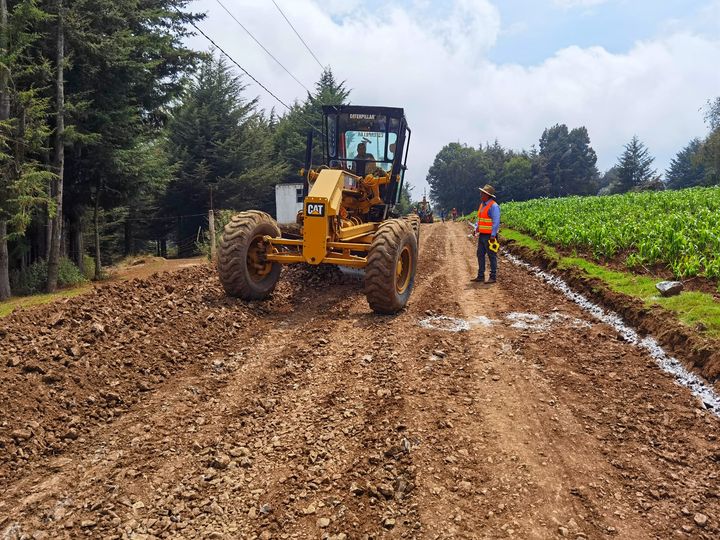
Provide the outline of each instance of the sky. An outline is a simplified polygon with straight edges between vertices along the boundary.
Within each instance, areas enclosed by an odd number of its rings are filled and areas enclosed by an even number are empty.
[[[414,186],[413,196],[418,199],[427,187],[426,176],[437,152],[450,141],[476,146],[497,140],[506,148],[527,149],[538,142],[544,128],[560,123],[587,127],[601,172],[615,164],[625,145],[635,134],[648,146],[659,172],[664,172],[674,155],[693,138],[706,136],[702,109],[708,100],[720,95],[720,0],[394,0],[275,0],[324,66],[329,66],[351,91],[352,104],[403,107],[413,132],[406,179]],[[276,64],[214,0],[196,0],[190,9],[208,14],[198,25],[241,65],[287,103],[304,99],[307,91]],[[306,87],[312,89],[322,69],[293,32],[271,0],[219,0]],[[284,108],[247,77],[249,95],[259,97],[261,107],[281,112]],[[208,49],[211,45],[200,35],[188,40],[193,48]]]

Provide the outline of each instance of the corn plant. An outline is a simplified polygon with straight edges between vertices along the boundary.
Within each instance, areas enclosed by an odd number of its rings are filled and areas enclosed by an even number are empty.
[[[622,257],[629,267],[660,264],[669,267],[678,278],[699,275],[715,279],[720,278],[720,186],[672,191],[630,193],[619,195],[588,197],[571,197],[559,199],[538,199],[517,203],[502,204],[502,218],[504,224],[552,244],[567,248],[575,248],[591,252],[597,259]]]

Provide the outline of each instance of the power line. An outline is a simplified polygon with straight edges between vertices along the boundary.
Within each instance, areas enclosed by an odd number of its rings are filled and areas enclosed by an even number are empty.
[[[277,101],[289,110],[291,109],[289,105],[282,100],[263,84],[251,74],[235,60],[221,47],[217,43],[192,21],[190,19],[189,23],[218,50],[244,73]]]
[[[236,18],[220,0],[215,0],[229,16],[252,38],[281,68],[301,86],[309,93],[312,92],[297,78],[268,50],[240,21]]]
[[[325,70],[325,66],[321,63],[317,57],[304,40],[300,35],[293,25],[279,6],[275,0],[272,0],[273,3],[283,17],[303,44],[308,51],[312,56],[318,64],[322,70]]]
[[[221,47],[206,33],[191,20],[188,20],[189,24],[204,37],[231,62],[236,66],[266,92],[282,105],[289,111],[293,111],[291,107],[281,99],[267,87],[263,84],[242,66],[228,53]],[[322,137],[324,133],[302,118],[299,119]],[[176,10],[179,15],[184,15],[177,7]]]

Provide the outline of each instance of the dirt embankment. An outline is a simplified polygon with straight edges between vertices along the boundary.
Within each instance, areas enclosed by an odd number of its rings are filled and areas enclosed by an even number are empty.
[[[539,267],[562,276],[574,289],[581,292],[595,302],[616,312],[642,333],[652,335],[670,352],[685,363],[690,369],[696,372],[720,389],[720,340],[703,336],[699,331],[680,322],[672,312],[659,306],[647,307],[643,301],[624,294],[613,291],[601,280],[585,276],[581,270],[562,268],[558,268],[556,262],[540,252],[518,245],[513,242],[509,242],[505,245],[510,252]]]
[[[213,271],[201,266],[158,277],[104,286],[91,295],[12,315],[0,322],[0,445],[0,537],[19,538],[282,538],[453,538],[592,539],[717,538],[720,533],[720,452],[718,420],[648,357],[526,272],[502,260],[496,287],[469,282],[475,271],[474,249],[461,223],[423,225],[417,283],[408,310],[390,318],[370,314],[358,279],[327,271],[288,270],[272,301],[249,304],[225,298]]]
[[[216,346],[238,334],[238,330],[257,318],[257,308],[237,304],[218,295],[217,287],[208,283],[213,270],[205,267],[146,280],[137,280],[99,287],[85,295],[42,308],[17,312],[0,322],[1,354],[5,368],[0,373],[0,383],[5,420],[0,431],[0,444],[4,450],[0,458],[0,480],[7,481],[37,455],[59,454],[76,440],[87,436],[96,426],[111,422],[142,400],[145,395],[199,358],[208,355]]]

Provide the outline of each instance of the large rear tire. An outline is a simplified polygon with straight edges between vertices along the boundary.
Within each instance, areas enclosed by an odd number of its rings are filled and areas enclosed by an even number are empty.
[[[365,270],[365,292],[369,305],[373,311],[383,314],[392,314],[396,313],[405,307],[412,292],[417,264],[417,239],[410,223],[404,219],[390,219],[381,224],[375,235],[368,254],[368,263]]]
[[[261,300],[269,297],[275,287],[280,275],[281,267],[280,263],[272,263],[265,260],[262,242],[263,236],[279,237],[281,233],[275,221],[268,214],[258,211],[245,211],[234,216],[224,229],[219,248],[218,269],[220,280],[228,295],[246,300]]]

